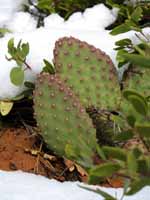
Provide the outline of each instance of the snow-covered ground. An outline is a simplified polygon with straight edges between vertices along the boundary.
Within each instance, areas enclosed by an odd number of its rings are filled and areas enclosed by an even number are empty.
[[[23,42],[28,41],[30,45],[30,52],[27,58],[27,62],[32,68],[32,72],[28,71],[26,74],[26,80],[35,80],[35,75],[41,71],[43,64],[43,59],[45,58],[51,61],[53,57],[53,49],[55,41],[60,37],[65,36],[73,36],[90,43],[101,49],[110,55],[115,65],[117,64],[115,58],[116,52],[113,50],[115,41],[122,38],[127,37],[134,39],[134,32],[131,32],[114,37],[109,35],[109,31],[105,31],[105,27],[112,23],[116,18],[117,14],[117,10],[110,10],[102,4],[96,6],[90,9],[86,9],[84,13],[74,13],[65,23],[63,18],[55,14],[49,16],[44,20],[45,24],[43,28],[36,28],[36,20],[29,14],[20,11],[21,5],[25,0],[0,0],[0,27],[6,27],[12,31],[12,33],[7,35],[3,38],[0,39],[0,99],[4,99],[12,97],[20,93],[23,89],[22,87],[15,87],[10,81],[9,75],[10,71],[15,65],[15,63],[7,61],[5,57],[7,53],[7,41],[14,36],[16,44],[21,38]],[[50,180],[44,177],[26,173],[20,171],[16,172],[8,172],[0,171],[0,200],[50,200],[48,199],[57,200],[102,200],[103,198],[96,194],[82,189],[77,185],[80,183],[72,182],[67,182],[61,183],[54,180]],[[149,200],[150,192],[150,187],[145,187],[143,190],[131,197],[125,197],[124,200]],[[117,195],[118,200],[122,192],[122,189],[101,188],[113,195]],[[150,28],[146,28],[144,32],[150,32]]]
[[[6,27],[12,31],[12,33],[7,34],[4,38],[0,39],[0,59],[1,63],[0,74],[0,99],[5,99],[13,97],[20,93],[23,89],[23,87],[17,87],[11,83],[9,75],[12,68],[16,66],[16,63],[13,61],[9,62],[6,58],[7,52],[7,44],[9,39],[13,37],[15,40],[16,45],[21,38],[23,42],[29,41],[30,47],[30,52],[27,58],[27,63],[31,66],[32,70],[26,72],[26,76],[25,80],[34,81],[36,74],[40,72],[43,66],[43,60],[44,58],[52,62],[53,54],[53,50],[55,42],[58,38],[65,36],[73,36],[78,38],[78,39],[86,41],[107,53],[112,59],[115,65],[118,66],[115,57],[116,53],[113,49],[115,46],[115,41],[127,37],[135,41],[135,33],[131,31],[127,33],[116,36],[111,36],[105,28],[109,25],[114,22],[117,16],[117,9],[110,10],[102,4],[97,5],[92,8],[86,9],[84,13],[79,12],[72,14],[68,20],[66,21],[57,14],[53,14],[44,19],[44,27],[40,28],[36,28],[36,20],[28,13],[20,11],[21,3],[25,1],[21,0],[19,5],[19,0],[1,0],[0,5],[0,27]],[[150,28],[147,28],[143,31],[150,32]]]
[[[99,195],[89,191],[79,188],[81,187],[77,186],[82,184],[78,182],[66,182],[62,183],[55,180],[50,180],[41,176],[27,173],[24,173],[20,171],[16,172],[8,172],[0,171],[0,200],[34,200],[32,199],[39,200],[93,200],[103,200],[103,198]],[[122,200],[149,200],[150,192],[150,187],[145,187],[143,190],[133,196],[124,197],[124,199]],[[115,197],[116,195],[118,199],[119,200],[122,194],[122,189],[102,188],[103,187],[99,188],[102,189]],[[96,188],[96,186],[92,186],[92,188]]]

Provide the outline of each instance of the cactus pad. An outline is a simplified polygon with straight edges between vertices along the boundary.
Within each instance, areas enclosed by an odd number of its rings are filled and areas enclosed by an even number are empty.
[[[115,110],[119,101],[120,95],[120,87],[118,81],[117,73],[115,68],[112,62],[109,57],[103,52],[93,46],[72,37],[65,37],[58,40],[55,45],[54,54],[54,64],[56,68],[56,71],[60,76],[68,85],[75,93],[80,99],[84,106],[88,107],[92,105],[98,107],[102,109],[111,109]]]
[[[92,165],[92,158],[96,145],[96,137],[95,130],[91,121],[89,117],[84,108],[68,86],[62,81],[58,75],[50,75],[46,73],[42,73],[38,78],[36,82],[36,87],[34,93],[34,104],[35,116],[38,124],[41,130],[44,140],[55,153],[61,156],[65,156],[71,159],[75,160],[85,166]]]

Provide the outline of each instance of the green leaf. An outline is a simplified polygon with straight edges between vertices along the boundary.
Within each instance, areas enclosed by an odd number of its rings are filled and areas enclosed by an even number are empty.
[[[88,183],[91,184],[95,184],[93,185],[98,184],[100,184],[100,182],[104,182],[105,178],[103,177],[99,177],[91,175],[88,177]]]
[[[17,50],[14,46],[14,38],[11,38],[8,42],[8,53],[13,57]]]
[[[142,115],[146,116],[148,112],[148,104],[146,100],[142,95],[138,93],[133,90],[124,90],[123,92],[123,96],[129,101],[137,112]]]
[[[146,103],[142,100],[142,99],[137,96],[133,95],[130,95],[128,99],[133,106],[136,111],[140,114],[144,116],[146,116],[148,112],[148,106],[144,104]]]
[[[139,159],[138,162],[138,172],[142,174],[149,174],[150,172],[150,158],[148,157],[145,158],[145,156],[143,159]]]
[[[104,150],[105,155],[107,155],[109,157],[123,161],[126,161],[126,151],[124,149],[117,147],[113,147],[105,146],[103,147],[102,148],[103,152]]]
[[[110,33],[111,35],[115,35],[123,33],[130,31],[130,27],[128,26],[124,23],[125,24],[122,24],[114,28]]]
[[[9,29],[5,28],[0,28],[0,32],[1,36],[3,36],[7,33],[11,33],[11,31]]]
[[[128,131],[123,131],[114,136],[114,140],[120,141],[120,142],[128,140],[134,137],[132,136],[134,135],[132,131],[133,130],[126,130]]]
[[[28,56],[29,50],[29,43],[23,43],[22,46],[22,57],[25,58],[26,58],[27,54]]]
[[[128,20],[125,21],[125,25],[131,29],[129,30],[133,30],[136,31],[141,32],[141,29],[134,21],[126,19]]]
[[[14,101],[17,101],[23,99],[25,97],[23,93],[20,94],[15,97],[11,99]]]
[[[10,73],[10,77],[11,81],[14,85],[18,86],[22,84],[24,80],[24,72],[22,68],[20,67],[16,67],[12,68],[12,69]]]
[[[12,57],[8,60],[12,60],[16,61],[17,65],[19,66],[23,65],[27,55],[29,52],[29,43],[25,43],[21,44],[22,42],[22,40],[19,41],[16,48],[15,46],[14,48],[14,40],[13,38],[9,40],[8,45],[8,52],[11,56]]]
[[[120,46],[122,47],[127,46],[132,44],[132,41],[130,39],[126,38],[121,40],[120,40],[115,43],[115,45]]]
[[[118,64],[118,68],[120,68],[126,64],[127,64],[127,61],[122,61],[124,62],[119,62]]]
[[[119,164],[110,162],[106,162],[108,163],[101,164],[90,169],[89,174],[94,176],[103,177],[107,177],[111,176],[121,168]]]
[[[107,159],[102,149],[103,148],[100,148],[98,144],[97,144],[96,148],[97,152],[101,159],[102,158],[104,160],[106,160]]]
[[[142,154],[143,156],[143,154],[142,150],[137,147],[133,149],[134,156],[138,159]]]
[[[49,60],[48,62],[45,58],[43,61],[44,61],[45,67],[43,67],[43,72],[47,72],[51,74],[55,74],[55,70],[54,66],[50,63],[49,64]]]
[[[103,191],[98,188],[97,189],[87,188],[89,187],[79,185],[79,187],[85,189],[89,191],[95,192],[95,193],[99,194],[105,198],[105,200],[115,200],[117,199],[107,193]]]
[[[129,96],[132,95],[138,96],[140,98],[145,102],[146,105],[147,103],[145,97],[139,93],[134,90],[128,89],[124,90],[123,93],[124,99],[125,97],[128,101]]]
[[[120,5],[122,5],[124,1],[125,0],[106,0],[106,4],[112,7],[116,7],[120,8]]]
[[[11,50],[14,46],[14,38],[11,38],[8,42],[8,51],[10,49]]]
[[[130,186],[130,188],[126,193],[126,195],[132,195],[136,193],[142,189],[142,188],[146,186],[150,186],[150,178],[149,177],[143,178],[141,177],[140,179],[132,182]]]
[[[26,81],[25,80],[24,84],[27,88],[34,89],[35,87],[35,86],[32,82]]]
[[[17,45],[17,49],[21,49],[20,48],[22,41],[23,40],[19,40],[18,44]]]
[[[150,57],[148,57],[136,54],[131,54],[123,52],[122,55],[123,58],[127,60],[133,64],[137,65],[141,67],[148,68],[150,68]]]
[[[11,110],[13,106],[13,102],[11,101],[0,101],[0,112],[2,116],[4,116],[8,115]]]
[[[129,179],[125,179],[124,181],[123,194],[127,194],[126,193],[128,190],[130,184],[130,180]]]
[[[126,63],[126,60],[122,55],[127,52],[126,50],[122,49],[117,52],[116,60],[120,63]]]
[[[136,120],[135,116],[131,115],[128,115],[130,116],[126,116],[128,117],[126,118],[129,125],[133,128],[135,124]]]
[[[136,128],[138,134],[143,137],[150,138],[150,123],[144,123],[140,124],[136,124],[135,128]]]
[[[141,7],[137,7],[134,11],[131,16],[131,19],[135,22],[139,22],[142,18],[143,15],[142,14],[143,11]]]
[[[135,177],[138,167],[136,158],[133,151],[129,151],[127,155],[127,168],[128,172],[131,177]]]

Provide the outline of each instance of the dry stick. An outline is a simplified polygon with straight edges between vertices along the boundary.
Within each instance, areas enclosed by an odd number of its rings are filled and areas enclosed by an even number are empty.
[[[39,148],[37,157],[34,169],[34,173],[38,173],[39,161],[40,157],[40,153],[42,149],[43,145],[43,140],[40,145],[40,148]]]

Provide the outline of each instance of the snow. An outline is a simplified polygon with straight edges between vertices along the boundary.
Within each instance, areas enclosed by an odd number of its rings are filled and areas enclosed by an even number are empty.
[[[9,75],[11,70],[16,64],[14,61],[10,62],[6,60],[5,55],[7,55],[7,44],[9,39],[14,37],[16,45],[21,38],[23,42],[29,42],[30,46],[30,52],[27,58],[27,62],[31,67],[33,71],[26,71],[26,75],[25,80],[34,81],[38,72],[39,74],[42,69],[44,58],[52,62],[54,44],[57,39],[64,36],[73,36],[86,41],[105,51],[112,59],[116,67],[117,63],[115,59],[116,53],[113,49],[115,41],[126,37],[130,38],[137,43],[135,39],[135,32],[131,31],[127,33],[116,36],[109,35],[109,31],[105,30],[107,26],[114,22],[117,16],[117,9],[110,10],[102,4],[97,5],[92,8],[86,9],[84,13],[79,12],[72,14],[68,20],[66,21],[57,14],[53,14],[44,19],[44,28],[36,28],[36,20],[28,13],[21,11],[21,4],[27,2],[24,0],[0,0],[0,27],[6,27],[13,32],[5,35],[5,37],[0,39],[0,59],[1,63],[0,74],[0,99],[7,99],[15,96],[24,90],[23,86],[17,87],[13,85],[10,81]],[[0,200],[33,200],[33,198],[37,200],[47,200],[51,199],[56,200],[102,200],[103,198],[96,194],[80,188],[79,185],[82,183],[76,182],[67,182],[61,183],[55,180],[50,180],[44,177],[19,171],[15,172],[10,172],[0,171]],[[135,200],[139,199],[148,200],[150,193],[150,187],[145,187],[143,190],[131,197],[125,197],[124,200]],[[123,189],[100,188],[115,196],[120,197]],[[150,32],[150,28],[143,29],[146,33]],[[97,186],[93,186],[94,189]]]
[[[42,176],[21,172],[23,171],[10,172],[0,171],[0,199],[3,200],[34,200],[32,199],[39,200],[51,200],[49,199],[56,200],[84,200],[82,199],[91,200],[103,200],[103,198],[99,195],[95,193],[85,190],[79,187],[79,185],[84,185],[79,182],[66,182],[62,183],[52,179],[50,180]],[[149,200],[150,191],[150,187],[145,187],[144,189],[132,196],[125,197],[124,200]],[[115,197],[116,195],[119,200],[120,198],[122,193],[122,189],[118,189],[99,187],[103,190],[114,196]],[[98,188],[98,186],[90,186],[90,188]]]
[[[25,0],[0,0],[0,27],[1,27],[10,20],[11,20],[11,19],[13,15],[17,10],[21,9],[21,5],[27,1]]]
[[[6,1],[2,0],[0,7],[1,15],[2,19],[7,18],[7,20],[1,20],[0,23],[2,27],[6,27],[12,31],[12,33],[6,34],[4,38],[0,39],[0,58],[1,62],[0,85],[0,99],[8,99],[14,97],[23,91],[25,87],[21,86],[17,87],[11,83],[10,78],[10,72],[12,68],[16,66],[16,62],[6,60],[7,50],[7,44],[9,39],[14,37],[16,45],[21,38],[23,42],[29,42],[30,46],[30,52],[27,58],[27,63],[31,66],[32,70],[26,70],[25,75],[25,80],[31,81],[35,80],[37,74],[42,70],[43,66],[43,60],[44,58],[52,62],[53,56],[53,50],[55,42],[58,38],[65,36],[72,36],[76,37],[93,45],[107,53],[111,58],[116,67],[117,63],[115,57],[116,53],[113,49],[115,46],[115,41],[125,37],[130,37],[128,38],[134,39],[135,32],[131,31],[127,33],[116,36],[111,36],[108,30],[104,30],[107,26],[114,22],[117,16],[117,10],[115,9],[110,10],[102,4],[97,5],[92,8],[88,8],[82,13],[78,12],[71,15],[69,19],[66,21],[57,14],[52,14],[44,19],[44,27],[40,28],[36,28],[36,20],[31,15],[20,10],[21,4],[26,1],[12,0],[8,0]],[[149,31],[148,27],[145,31]],[[5,11],[8,9],[8,12]]]

